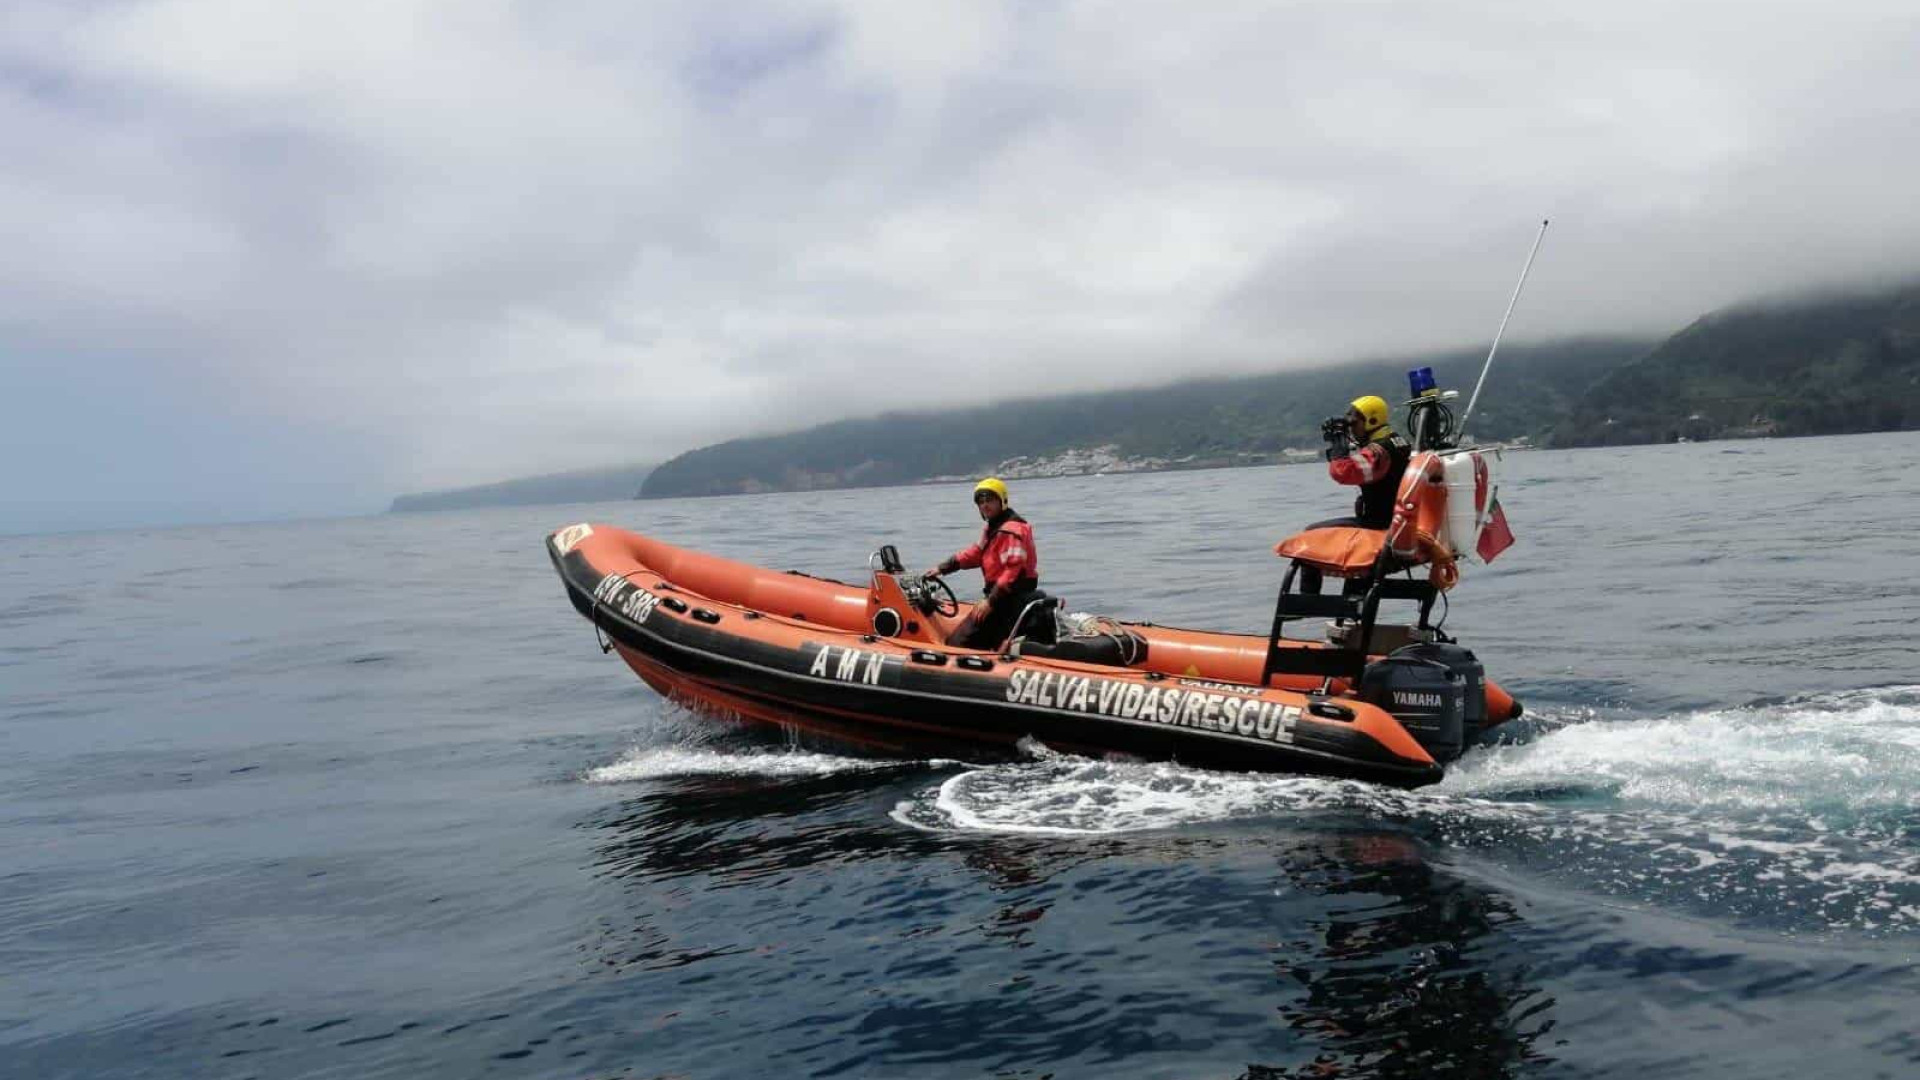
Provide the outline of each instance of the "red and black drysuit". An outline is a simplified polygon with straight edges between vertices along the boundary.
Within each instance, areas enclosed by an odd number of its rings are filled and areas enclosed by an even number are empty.
[[[1010,507],[986,522],[980,541],[953,554],[938,567],[943,576],[959,569],[980,568],[984,579],[985,605],[971,613],[948,639],[948,644],[970,648],[994,648],[1005,642],[1026,605],[1044,596],[1038,589],[1038,557],[1030,524]]]
[[[1412,455],[1412,445],[1396,433],[1389,431],[1355,450],[1338,443],[1327,450],[1329,476],[1338,484],[1359,487],[1352,516],[1316,522],[1307,528],[1350,527],[1384,530],[1391,526],[1399,488]],[[1320,592],[1321,574],[1315,567],[1301,565],[1301,587],[1306,593]]]
[[[1359,487],[1353,518],[1318,523],[1315,527],[1329,526],[1337,524],[1384,530],[1391,524],[1399,487],[1411,457],[1412,446],[1398,434],[1390,431],[1365,445],[1344,454],[1329,452],[1329,475],[1336,483]]]

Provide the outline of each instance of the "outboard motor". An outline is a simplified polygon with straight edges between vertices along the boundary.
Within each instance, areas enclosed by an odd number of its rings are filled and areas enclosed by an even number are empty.
[[[1451,671],[1461,676],[1465,684],[1465,706],[1462,719],[1464,743],[1471,743],[1487,725],[1486,678],[1484,667],[1472,651],[1458,644],[1449,642],[1427,642],[1413,644],[1397,651],[1392,655],[1408,655],[1436,661],[1445,665]]]
[[[1465,746],[1468,685],[1466,677],[1441,659],[1421,652],[1434,646],[1410,645],[1367,665],[1360,679],[1359,698],[1392,714],[1436,761],[1444,764],[1459,757]]]

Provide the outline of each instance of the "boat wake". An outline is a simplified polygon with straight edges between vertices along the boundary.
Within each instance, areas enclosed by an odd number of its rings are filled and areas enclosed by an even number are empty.
[[[1165,763],[1090,760],[1042,752],[1034,761],[968,770],[949,777],[936,788],[897,805],[892,816],[902,824],[929,831],[975,831],[1036,834],[1091,835],[1133,832],[1201,823],[1285,816],[1297,822],[1301,814],[1391,810],[1399,803],[1410,804],[1419,797],[1351,781],[1211,772]]]
[[[592,784],[623,784],[677,777],[698,776],[815,777],[901,768],[900,761],[845,756],[808,750],[790,740],[784,745],[773,745],[751,736],[751,728],[737,732],[713,727],[708,718],[677,704],[666,704],[654,725],[637,735],[637,741],[612,762],[587,769],[578,778]]]
[[[1167,764],[1104,762],[1043,753],[1032,761],[960,772],[895,807],[896,821],[924,830],[1075,835],[1123,833],[1206,823],[1283,822],[1290,828],[1387,828],[1428,840],[1438,861],[1458,857],[1559,887],[1789,929],[1881,932],[1920,929],[1920,826],[1909,809],[1920,784],[1920,687],[1891,687],[1663,717],[1561,725],[1550,711],[1534,740],[1471,750],[1438,787],[1410,793],[1343,781],[1214,773]]]
[[[1461,760],[1438,790],[1446,794],[1498,797],[1571,782],[1621,805],[1784,818],[1829,827],[1904,826],[1915,790],[1920,790],[1920,686],[1858,691],[1680,716],[1562,726],[1528,743],[1481,748]]]
[[[682,776],[814,777],[898,768],[897,762],[849,758],[805,751],[781,750],[735,751],[670,747],[633,747],[616,761],[584,771],[580,779],[593,784],[619,784]]]

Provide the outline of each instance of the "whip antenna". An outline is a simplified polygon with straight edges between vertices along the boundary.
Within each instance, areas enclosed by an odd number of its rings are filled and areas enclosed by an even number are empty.
[[[1466,427],[1478,399],[1502,337],[1514,310],[1550,221],[1543,219],[1517,284],[1496,334],[1466,409],[1461,417],[1459,428],[1461,442],[1465,441]]]

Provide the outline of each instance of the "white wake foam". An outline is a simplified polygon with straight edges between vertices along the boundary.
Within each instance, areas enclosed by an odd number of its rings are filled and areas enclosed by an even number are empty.
[[[935,789],[899,803],[891,814],[896,821],[923,830],[1072,835],[1126,833],[1199,823],[1370,808],[1387,814],[1410,798],[1402,793],[1358,783],[1311,778],[1209,772],[1167,763],[1097,761],[1049,754],[1037,761],[968,770],[947,778]]]
[[[963,771],[897,805],[894,819],[925,830],[1070,835],[1121,833],[1225,821],[1282,821],[1294,826],[1319,814],[1347,828],[1370,821],[1427,835],[1438,847],[1468,850],[1514,870],[1604,894],[1772,925],[1884,932],[1920,930],[1920,843],[1912,812],[1920,791],[1920,687],[1893,687],[1682,715],[1555,726],[1530,743],[1472,749],[1439,787],[1408,793],[1363,784],[1305,778],[1214,773],[1168,764],[1106,762],[1043,754],[1035,761]]]
[[[1904,818],[1920,788],[1920,688],[1897,687],[1808,698],[1764,706],[1698,712],[1680,716],[1564,726],[1526,744],[1480,748],[1456,763],[1440,792],[1493,797],[1572,785],[1608,794],[1621,804],[1697,812],[1711,809],[1738,814],[1784,814],[1822,817],[1832,824]]]
[[[814,777],[898,767],[896,762],[849,758],[803,751],[742,752],[671,747],[635,747],[614,762],[587,770],[582,776],[584,782],[602,784],[627,783],[671,777],[702,775],[783,777]]]

